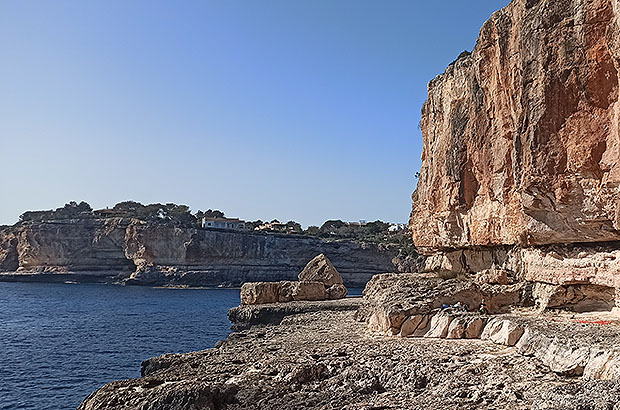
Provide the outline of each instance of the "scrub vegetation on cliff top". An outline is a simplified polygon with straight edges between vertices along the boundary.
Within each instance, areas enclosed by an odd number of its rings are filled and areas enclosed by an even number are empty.
[[[95,210],[86,202],[71,201],[62,207],[53,210],[31,211],[24,212],[20,217],[19,223],[38,222],[78,219],[133,218],[156,223],[170,223],[186,227],[200,227],[203,218],[226,218],[223,211],[209,209],[205,211],[199,210],[193,214],[189,206],[172,203],[163,204],[157,203],[145,205],[135,201],[126,201],[118,203],[111,208]],[[352,240],[362,242],[382,243],[396,245],[400,247],[406,255],[415,254],[415,248],[407,230],[403,229],[389,230],[393,225],[379,220],[372,222],[347,222],[340,220],[328,220],[320,226],[309,226],[305,231],[297,221],[291,221],[281,224],[276,220],[271,221],[287,228],[277,233],[298,234],[317,237],[327,240]],[[252,230],[265,224],[262,220],[246,221],[246,229]]]

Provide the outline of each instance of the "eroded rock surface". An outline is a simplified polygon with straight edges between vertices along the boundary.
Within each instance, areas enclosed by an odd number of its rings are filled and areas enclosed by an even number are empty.
[[[144,361],[142,368],[142,378],[108,384],[87,398],[79,410],[103,409],[102,403],[118,403],[116,409],[129,402],[132,408],[154,408],[150,402],[170,396],[190,404],[199,394],[186,386],[200,387],[207,400],[215,396],[213,408],[238,409],[403,409],[472,409],[613,408],[618,398],[618,382],[590,381],[566,377],[551,371],[537,357],[520,354],[516,349],[482,340],[410,338],[378,336],[365,328],[365,324],[356,320],[353,311],[327,310],[303,311],[302,305],[297,313],[283,316],[278,326],[256,326],[233,334],[217,348],[193,353],[166,355]],[[568,403],[559,393],[578,401]],[[335,302],[310,302],[310,304],[331,304]],[[560,403],[567,403],[567,407],[553,407]],[[579,408],[579,403],[593,405]],[[280,305],[284,310],[291,306]]]
[[[424,145],[419,183],[414,195],[410,226],[416,245],[429,250],[478,246],[517,245],[529,246],[557,243],[620,241],[620,141],[619,137],[620,109],[618,90],[620,62],[620,12],[617,0],[513,0],[508,6],[494,14],[482,27],[476,46],[470,56],[461,57],[430,83],[421,121]]]
[[[342,284],[343,282],[342,277],[329,259],[323,253],[310,260],[298,276],[299,281],[304,282],[322,282],[327,287],[337,284]]]
[[[129,284],[209,286],[218,285],[239,286],[248,281],[271,281],[294,280],[309,260],[322,253],[331,258],[346,284],[350,286],[363,286],[372,275],[395,269],[392,260],[398,252],[378,245],[349,242],[328,242],[312,237],[293,235],[256,233],[182,227],[169,223],[158,223],[126,218],[81,219],[23,223],[10,227],[0,227],[0,273],[1,280],[80,280],[85,279],[108,281],[123,281]]]
[[[476,311],[484,298],[490,313],[501,313],[512,307],[527,304],[529,300],[527,296],[529,289],[527,284],[507,285],[479,285],[472,281],[456,279],[445,279],[431,275],[409,274],[385,274],[374,276],[364,289],[364,301],[358,313],[359,318],[368,322],[369,328],[375,331],[391,334],[399,334],[402,323],[412,316],[431,316],[445,305],[454,305],[458,302],[465,304],[470,311]]]

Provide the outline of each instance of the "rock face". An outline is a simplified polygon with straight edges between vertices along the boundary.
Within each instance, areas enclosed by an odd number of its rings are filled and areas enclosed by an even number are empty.
[[[618,90],[620,63],[620,5],[617,0],[513,0],[508,6],[494,14],[482,27],[476,46],[470,55],[463,55],[430,83],[421,121],[424,143],[419,184],[414,193],[410,227],[416,246],[429,257],[425,262],[425,270],[477,273],[480,280],[501,283],[523,280],[567,286],[588,284],[620,289],[620,279],[617,256],[620,251],[620,103]]]
[[[17,266],[13,269],[21,273],[32,272],[44,273],[49,272],[90,272],[94,275],[112,272],[121,273],[128,273],[135,270],[136,266],[131,258],[127,258],[125,252],[126,230],[132,221],[128,219],[95,219],[73,220],[18,225],[10,230],[17,240],[9,240],[9,244],[13,244],[17,255]]]
[[[17,238],[10,227],[0,227],[0,271],[13,271],[18,269],[19,265],[19,261],[17,249]]]
[[[123,280],[129,284],[206,286],[219,284],[238,286],[248,281],[271,281],[294,280],[310,258],[322,253],[329,256],[340,272],[345,283],[350,286],[363,286],[374,274],[395,270],[392,260],[398,252],[379,245],[350,242],[326,242],[314,237],[179,227],[173,224],[147,222],[126,218],[89,219],[23,223],[10,227],[0,227],[0,272],[11,272],[0,276],[1,280],[19,280],[68,279],[74,277],[107,280]]]
[[[424,145],[419,183],[414,195],[410,227],[416,244],[425,251],[482,246],[511,245],[529,246],[558,243],[605,242],[620,240],[620,105],[618,95],[620,60],[620,6],[616,0],[515,0],[485,23],[471,55],[460,58],[428,85],[428,99],[423,108],[421,125],[424,137]]]

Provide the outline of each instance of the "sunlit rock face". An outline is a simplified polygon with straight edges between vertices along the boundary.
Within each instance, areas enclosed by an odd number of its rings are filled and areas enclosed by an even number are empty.
[[[47,280],[81,280],[122,281],[130,284],[159,285],[210,286],[220,285],[240,286],[245,282],[295,280],[308,261],[322,253],[328,255],[342,276],[340,280],[353,287],[361,287],[375,274],[396,270],[392,261],[397,255],[398,249],[377,244],[348,241],[325,241],[315,237],[307,236],[196,228],[161,222],[148,222],[128,218],[78,219],[21,223],[8,227],[0,227],[0,280],[38,280],[35,275],[46,274]],[[342,289],[332,289],[331,297],[338,291],[342,294]]]
[[[559,243],[607,242],[620,240],[620,107],[618,93],[620,62],[620,0],[515,0],[494,15],[482,27],[476,46],[471,55],[460,58],[429,84],[427,101],[422,110],[422,126],[424,145],[419,183],[414,193],[410,227],[416,245],[427,254],[439,250],[506,245],[532,246]]]

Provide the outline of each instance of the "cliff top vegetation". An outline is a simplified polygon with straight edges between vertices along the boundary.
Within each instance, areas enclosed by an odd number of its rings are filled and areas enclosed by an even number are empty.
[[[226,214],[222,211],[209,209],[192,213],[189,206],[172,203],[163,204],[157,203],[145,205],[135,201],[125,201],[118,203],[111,208],[95,210],[86,202],[71,201],[62,207],[53,210],[31,211],[24,212],[20,217],[19,223],[43,222],[78,219],[133,218],[156,223],[173,223],[180,226],[193,227],[201,227],[202,217],[213,218],[224,218]],[[326,221],[320,226],[310,226],[304,230],[299,222],[293,221],[282,223],[275,219],[269,222],[260,220],[246,222],[247,229],[252,230],[267,223],[276,224],[285,228],[284,232],[291,234],[298,234],[318,237],[328,240],[352,240],[366,242],[395,244],[407,249],[414,249],[409,235],[406,230],[389,231],[391,224],[379,220],[366,223],[352,223],[334,219]]]

